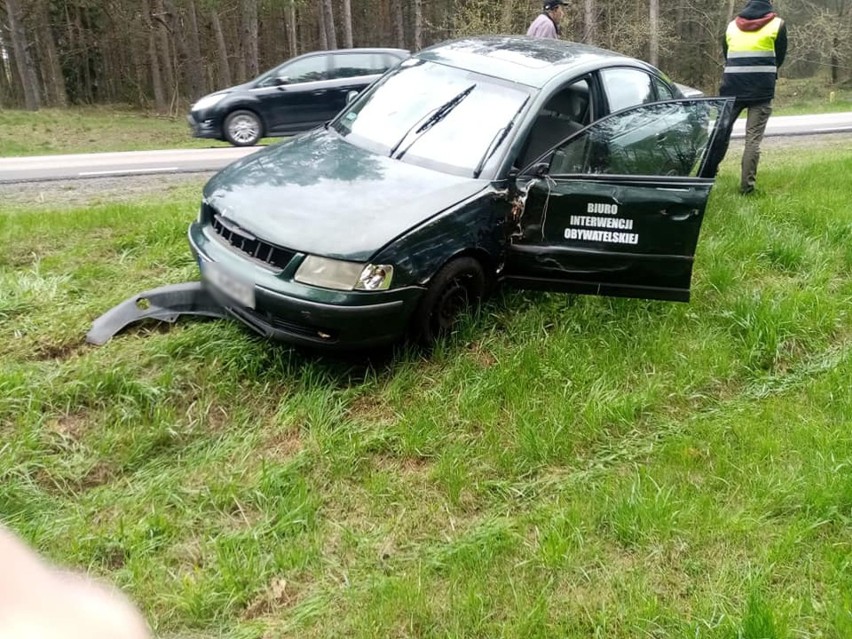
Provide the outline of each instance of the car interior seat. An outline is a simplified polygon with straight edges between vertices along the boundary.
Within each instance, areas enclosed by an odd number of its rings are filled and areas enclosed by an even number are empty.
[[[536,119],[519,162],[519,168],[524,168],[546,151],[583,128],[589,123],[590,103],[587,81],[576,82],[553,96],[546,104]]]

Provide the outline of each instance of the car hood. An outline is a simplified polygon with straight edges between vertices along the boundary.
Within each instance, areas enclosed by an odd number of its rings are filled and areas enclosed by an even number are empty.
[[[404,232],[485,188],[487,181],[451,175],[412,165],[356,147],[331,130],[319,129],[255,153],[227,167],[210,180],[204,190],[205,201],[222,215],[263,240],[302,252],[352,261],[365,261],[381,248]]]

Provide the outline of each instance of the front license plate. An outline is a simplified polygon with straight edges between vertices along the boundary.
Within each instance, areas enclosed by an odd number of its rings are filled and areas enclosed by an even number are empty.
[[[253,309],[255,308],[255,293],[253,283],[247,281],[233,275],[223,269],[217,264],[213,262],[206,262],[202,264],[202,277],[209,283],[242,306]]]

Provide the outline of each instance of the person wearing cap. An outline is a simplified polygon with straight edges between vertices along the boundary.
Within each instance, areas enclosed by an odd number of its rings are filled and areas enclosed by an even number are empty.
[[[787,35],[785,23],[775,12],[770,0],[748,0],[746,6],[728,26],[722,42],[722,49],[726,60],[719,92],[721,96],[736,98],[726,140],[730,138],[733,123],[743,110],[747,110],[746,135],[741,167],[741,177],[740,192],[746,195],[754,192],[761,142],[772,110],[771,103],[774,98],[778,68],[785,60],[787,49]],[[727,149],[727,141],[718,158],[714,172]]]
[[[543,6],[543,11],[531,24],[527,32],[527,36],[558,39],[561,33],[560,27],[560,23],[564,17],[564,7],[567,4],[561,0],[547,0]]]

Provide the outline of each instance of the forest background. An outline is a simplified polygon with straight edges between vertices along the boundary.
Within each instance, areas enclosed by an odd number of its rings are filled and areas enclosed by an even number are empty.
[[[246,81],[287,58],[313,50],[368,46],[392,46],[415,50],[451,38],[482,33],[523,33],[541,8],[540,0],[207,0],[0,0],[0,108],[37,110],[41,107],[104,104],[124,104],[175,116],[184,111],[188,103],[209,92]],[[575,0],[569,5],[563,31],[565,39],[590,43],[644,59],[664,69],[675,80],[715,94],[722,63],[720,39],[727,22],[744,6],[745,0]],[[821,77],[829,86],[848,87],[852,77],[852,0],[776,0],[775,7],[788,24],[789,56],[781,74],[789,78]]]

